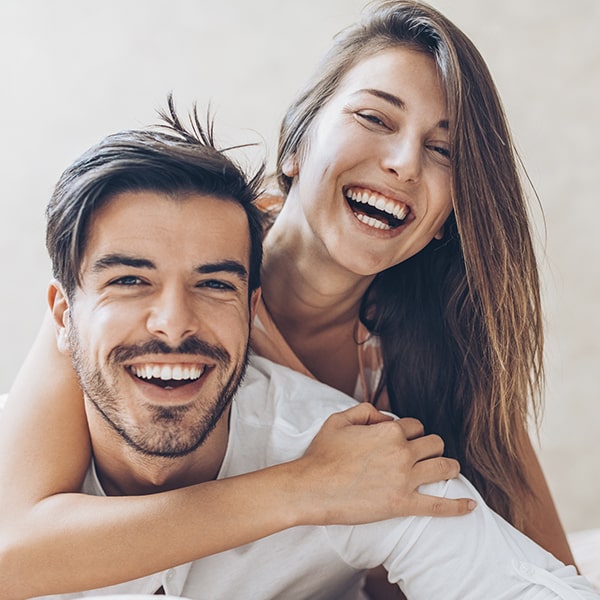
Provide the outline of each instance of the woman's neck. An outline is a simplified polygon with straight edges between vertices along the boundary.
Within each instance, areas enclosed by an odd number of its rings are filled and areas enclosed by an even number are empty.
[[[280,329],[301,327],[304,334],[317,333],[321,330],[350,321],[356,322],[362,298],[373,278],[349,272],[331,259],[322,244],[316,239],[308,227],[302,225],[300,219],[288,219],[283,210],[265,239],[262,275],[262,294],[271,315]]]
[[[277,219],[266,239],[262,278],[263,299],[270,315],[290,347],[308,369],[320,380],[350,394],[354,392],[359,369],[355,335],[361,300],[373,278],[350,273],[332,261],[325,250],[309,229],[297,225],[301,219],[282,219],[283,213]]]

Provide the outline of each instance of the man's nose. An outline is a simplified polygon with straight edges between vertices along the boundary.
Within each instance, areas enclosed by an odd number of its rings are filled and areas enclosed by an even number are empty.
[[[153,303],[147,321],[147,327],[149,332],[173,347],[177,346],[188,337],[197,333],[199,324],[199,314],[193,298],[183,289],[168,288],[163,290]]]

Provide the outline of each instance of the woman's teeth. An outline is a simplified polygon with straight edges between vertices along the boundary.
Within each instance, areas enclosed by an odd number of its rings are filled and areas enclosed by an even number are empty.
[[[387,198],[371,191],[352,188],[349,188],[345,193],[348,202],[358,220],[371,227],[381,230],[388,230],[396,228],[403,224],[405,219],[409,212],[408,206],[401,202]]]
[[[383,230],[389,230],[393,228],[391,226],[377,219],[362,213],[354,212],[354,213],[358,220],[372,227]]]

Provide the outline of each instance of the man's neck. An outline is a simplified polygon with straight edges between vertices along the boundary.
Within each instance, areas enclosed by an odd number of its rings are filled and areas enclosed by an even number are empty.
[[[100,416],[96,418],[88,414],[96,472],[106,495],[143,495],[182,487],[216,479],[224,458],[228,441],[228,424],[230,408],[228,409],[201,446],[185,456],[173,457],[148,456],[139,452],[127,445],[117,433],[104,422]]]

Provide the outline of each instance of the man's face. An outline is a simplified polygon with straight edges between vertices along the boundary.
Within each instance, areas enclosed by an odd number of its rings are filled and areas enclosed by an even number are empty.
[[[175,199],[157,192],[125,192],[114,196],[92,216],[81,272],[81,285],[74,291],[67,314],[60,290],[54,302],[54,317],[65,326],[59,328],[59,346],[70,353],[87,399],[129,446],[144,454],[164,456],[182,456],[196,449],[219,421],[238,386],[245,367],[252,307],[257,293],[249,300],[248,279],[250,241],[247,219],[243,208],[231,201],[195,194]]]

